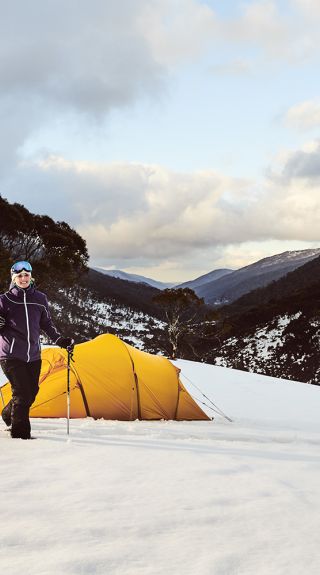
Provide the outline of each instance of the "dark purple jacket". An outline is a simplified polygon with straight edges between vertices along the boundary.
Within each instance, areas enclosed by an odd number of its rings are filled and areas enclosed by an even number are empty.
[[[5,319],[5,325],[0,332],[0,360],[14,358],[29,362],[37,360],[41,358],[40,335],[41,329],[48,335],[54,344],[61,335],[54,326],[48,308],[48,302],[45,294],[37,290],[33,286],[23,289],[13,284],[8,291],[0,296],[0,313]]]

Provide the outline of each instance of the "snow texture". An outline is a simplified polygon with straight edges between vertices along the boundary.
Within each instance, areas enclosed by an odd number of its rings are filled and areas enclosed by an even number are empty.
[[[66,420],[32,419],[34,441],[11,440],[1,423],[0,440],[2,462],[0,474],[1,488],[1,572],[13,575],[107,575],[302,575],[319,575],[320,557],[318,551],[318,530],[320,511],[320,391],[318,387],[187,361],[177,361],[182,371],[182,380],[194,396],[212,406],[198,388],[233,419],[232,424],[206,407],[207,412],[216,416],[213,422],[196,422],[72,420],[70,437],[66,436]]]

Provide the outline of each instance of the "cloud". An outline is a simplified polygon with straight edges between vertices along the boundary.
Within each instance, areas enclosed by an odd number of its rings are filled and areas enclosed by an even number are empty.
[[[291,0],[291,4],[296,8],[303,14],[305,18],[316,23],[315,20],[320,20],[320,6],[318,0]]]
[[[263,46],[272,53],[275,47],[288,41],[288,24],[282,17],[276,2],[267,0],[247,3],[244,5],[242,14],[240,18],[230,20],[225,29],[229,34],[229,38],[232,42],[232,39],[243,42],[254,42],[259,46]]]
[[[89,4],[83,0],[78,2],[57,0],[44,3],[39,0],[31,0],[27,4],[19,2],[19,19],[17,19],[17,2],[4,3],[0,27],[0,48],[2,56],[1,62],[0,85],[2,93],[16,97],[23,95],[39,106],[46,104],[60,108],[76,110],[81,113],[99,114],[108,112],[112,107],[125,105],[141,94],[157,89],[165,71],[153,58],[146,39],[141,32],[138,21],[145,4],[142,0],[133,3],[129,0],[124,0],[120,3],[103,2],[94,0]]]
[[[191,173],[179,173],[158,165],[118,163],[104,164],[71,161],[58,157],[49,157],[31,164],[26,162],[19,167],[19,178],[23,184],[22,195],[28,198],[27,208],[46,213],[49,201],[51,217],[68,221],[87,241],[90,255],[95,265],[131,267],[165,266],[168,270],[174,263],[195,260],[207,270],[214,268],[213,259],[219,260],[221,252],[232,246],[238,246],[260,242],[281,241],[320,242],[319,222],[320,214],[319,200],[320,144],[315,142],[313,146],[287,154],[283,164],[270,170],[268,177],[259,182],[227,177],[210,170]]]
[[[269,177],[264,184],[269,192],[260,205],[261,216],[270,212],[269,225],[269,237],[280,239],[320,242],[320,233],[318,224],[320,216],[319,191],[320,163],[320,142],[316,141],[307,145],[302,149],[293,151],[287,154],[282,163],[276,170],[270,170]]]
[[[153,58],[147,39],[141,32],[139,19],[147,3],[143,0],[114,2],[74,0],[66,2],[59,0],[31,0],[27,3],[16,0],[9,2],[1,0],[0,39],[0,118],[1,122],[0,145],[0,177],[7,176],[8,170],[13,167],[25,142],[41,128],[59,121],[64,124],[67,139],[70,122],[77,123],[77,117],[91,125],[96,122],[97,128],[105,116],[113,109],[132,105],[141,97],[157,97],[166,84],[167,70]]]
[[[285,124],[289,127],[294,128],[300,131],[305,131],[316,128],[320,127],[320,102],[309,100],[295,105],[290,108],[285,115],[284,120]]]
[[[238,59],[240,60],[235,60],[221,64],[212,66],[209,69],[211,73],[221,76],[226,76],[230,75],[235,76],[242,76],[251,74],[252,70],[252,65],[249,61]]]
[[[75,0],[31,0],[27,2],[0,0],[1,15],[0,24],[0,118],[1,122],[0,145],[0,177],[7,173],[9,164],[14,164],[24,144],[38,132],[57,123],[65,126],[65,137],[70,140],[70,127],[81,123],[82,133],[92,131],[93,124],[99,130],[112,110],[119,109],[128,109],[141,99],[159,99],[165,92],[174,67],[199,55],[211,37],[214,24],[214,13],[210,8],[194,0],[124,0],[120,2]]]
[[[218,31],[219,23],[213,10],[204,3],[193,0],[155,0],[147,2],[140,18],[141,32],[147,40],[154,58],[159,63],[170,69],[179,63],[197,57],[211,42]]]
[[[307,143],[300,149],[292,151],[283,155],[282,161],[280,161],[275,174],[271,171],[270,176],[271,180],[287,188],[287,186],[292,184],[300,186],[306,184],[310,190],[311,189],[318,186],[320,173],[320,140],[316,140]]]
[[[272,0],[246,3],[237,17],[222,18],[206,3],[194,0],[123,0],[116,2],[93,0],[89,3],[85,0],[54,0],[6,1],[0,0],[1,13],[0,26],[0,116],[1,122],[0,149],[3,160],[0,159],[0,176],[10,163],[14,162],[24,143],[42,128],[57,122],[65,126],[66,139],[70,138],[69,127],[83,121],[83,132],[94,124],[99,127],[112,110],[131,107],[138,101],[145,98],[158,99],[165,93],[175,69],[180,65],[198,58],[203,54],[209,55],[216,73],[244,73],[252,69],[252,60],[261,59],[261,54],[279,62],[307,54],[315,56],[319,54],[318,29],[308,25],[306,36],[307,2],[290,2],[291,10],[284,16],[277,3]],[[238,46],[237,59],[231,57],[229,63],[220,56],[225,46]],[[316,11],[316,3],[311,4]]]
[[[66,2],[62,0],[31,0],[27,3],[13,1],[9,3],[1,1],[0,42],[1,59],[0,70],[0,92],[6,96],[27,98],[38,106],[49,105],[64,111],[68,109],[82,113],[97,115],[108,113],[112,108],[124,106],[149,93],[155,94],[162,86],[169,69],[175,63],[189,59],[198,54],[212,35],[214,16],[210,8],[193,0],[124,0],[120,2],[73,0]]]
[[[1,60],[0,65],[0,107],[5,99],[12,102],[12,112],[28,109],[32,116],[34,129],[53,116],[73,113],[93,117],[99,120],[113,109],[131,105],[140,98],[155,97],[163,90],[174,67],[198,57],[205,51],[220,43],[248,45],[282,60],[292,55],[304,45],[303,25],[297,28],[297,14],[301,12],[303,2],[291,4],[297,12],[285,18],[275,1],[249,2],[237,18],[222,19],[205,3],[193,0],[123,0],[116,2],[73,0],[66,2],[62,0],[31,0],[27,3],[17,1],[7,2],[1,0],[0,41]],[[229,64],[217,63],[217,68],[229,65],[229,72],[245,72],[250,64],[247,58],[239,58]],[[318,41],[311,37],[312,47],[318,52]]]
[[[279,65],[285,63],[295,66],[300,65],[307,60],[317,59],[319,55],[318,26],[319,20],[319,5],[317,8],[316,2],[300,0],[289,0],[284,7],[281,3],[274,0],[258,0],[241,4],[241,10],[237,16],[220,20],[216,28],[219,41],[231,45],[237,46],[244,51],[247,58],[249,53],[251,61],[260,65],[267,62]],[[310,13],[309,5],[312,5],[313,17]]]

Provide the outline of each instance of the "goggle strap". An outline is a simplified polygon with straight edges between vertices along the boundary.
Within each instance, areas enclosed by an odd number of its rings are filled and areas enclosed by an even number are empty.
[[[29,273],[33,272],[32,271],[32,267],[29,262],[25,261],[19,261],[14,264],[11,269],[11,273],[20,273],[21,271],[25,271]]]

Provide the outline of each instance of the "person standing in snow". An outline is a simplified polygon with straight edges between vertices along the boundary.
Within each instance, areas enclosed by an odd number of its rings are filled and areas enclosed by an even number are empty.
[[[63,348],[72,350],[73,340],[69,337],[63,337],[54,326],[48,309],[48,303],[46,295],[34,287],[34,281],[32,277],[32,267],[28,261],[18,261],[11,267],[11,284],[8,292],[0,295],[0,366],[11,384],[12,392],[12,400],[2,409],[2,417],[7,426],[11,428],[11,434],[12,438],[30,439],[31,427],[29,417],[29,410],[34,401],[39,389],[39,378],[41,366],[40,330],[44,331],[54,343]]]

